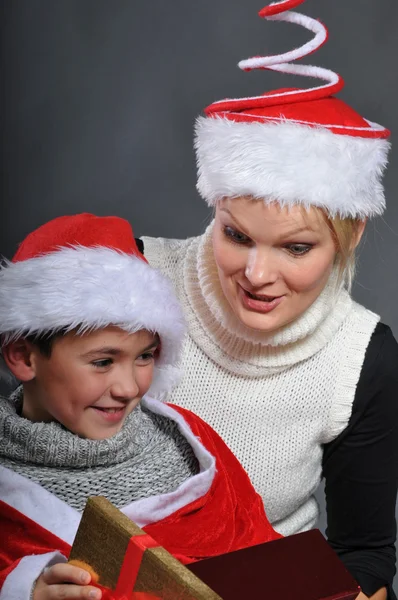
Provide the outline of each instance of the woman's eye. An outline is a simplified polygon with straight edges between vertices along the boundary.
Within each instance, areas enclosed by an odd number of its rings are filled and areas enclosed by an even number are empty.
[[[106,368],[113,364],[113,360],[111,359],[102,359],[100,360],[93,361],[91,364],[95,367],[98,368]]]
[[[223,231],[224,235],[230,240],[238,244],[247,244],[251,241],[249,237],[235,229],[231,227],[227,226],[226,225],[223,229]]]
[[[285,246],[291,254],[297,256],[301,256],[307,253],[312,249],[313,245],[309,244],[290,244],[286,246]]]

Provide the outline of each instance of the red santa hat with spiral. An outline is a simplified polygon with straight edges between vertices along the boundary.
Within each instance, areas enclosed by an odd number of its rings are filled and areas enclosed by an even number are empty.
[[[323,208],[332,216],[363,218],[381,214],[385,207],[384,191],[381,181],[389,149],[389,130],[362,117],[344,102],[334,96],[344,85],[343,79],[332,71],[315,66],[292,64],[292,62],[314,52],[327,41],[328,31],[321,22],[290,10],[302,4],[305,0],[281,0],[265,7],[259,13],[262,18],[298,24],[313,32],[314,38],[301,47],[279,55],[251,58],[240,62],[239,67],[244,70],[264,69],[322,79],[327,83],[308,89],[280,89],[258,96],[216,101],[205,109],[206,116],[197,119],[195,144],[197,155],[199,193],[211,206],[224,197],[250,196],[270,202],[277,201],[283,206],[298,204]]]

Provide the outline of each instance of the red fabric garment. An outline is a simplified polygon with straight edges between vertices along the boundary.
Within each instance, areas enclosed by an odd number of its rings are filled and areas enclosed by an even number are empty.
[[[255,491],[244,469],[216,432],[193,413],[179,407],[172,407],[182,415],[194,434],[208,451],[216,458],[216,473],[209,491],[202,497],[190,503],[166,518],[144,527],[145,531],[178,559],[185,564],[282,537],[273,530],[265,514],[261,498]],[[23,557],[57,551],[68,557],[71,547],[64,541],[5,502],[0,498],[0,529],[2,536],[0,547],[0,589],[9,573],[15,568]]]
[[[256,493],[245,470],[217,433],[201,419],[188,410],[173,405],[173,408],[183,416],[193,432],[216,459],[217,472],[211,488],[205,496],[181,509],[162,521],[145,527],[145,531],[184,564],[273,540],[281,537],[272,527],[267,519],[261,497]]]
[[[70,546],[51,532],[45,529],[29,518],[1,500],[0,501],[0,530],[1,534],[0,551],[0,590],[6,578],[17,565],[24,556],[43,554],[49,552],[57,551],[67,557],[70,551]]]

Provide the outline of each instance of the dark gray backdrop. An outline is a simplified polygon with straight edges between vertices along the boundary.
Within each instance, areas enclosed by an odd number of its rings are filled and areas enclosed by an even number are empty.
[[[210,215],[195,191],[195,168],[192,147],[192,130],[195,117],[209,102],[226,96],[251,95],[276,87],[302,84],[302,80],[265,72],[244,73],[235,68],[238,61],[254,54],[281,52],[307,40],[310,35],[294,25],[264,22],[255,15],[262,6],[257,0],[175,0],[168,2],[161,0],[1,0],[1,85],[2,201],[0,232],[0,253],[10,257],[25,234],[45,221],[60,214],[88,211],[103,215],[113,213],[130,219],[137,234],[184,237],[201,233]],[[312,57],[310,62],[336,70],[346,79],[346,89],[339,95],[366,117],[398,131],[396,104],[398,85],[396,58],[398,54],[398,0],[308,0],[299,10],[324,21],[330,29],[330,42]],[[398,336],[397,290],[398,206],[398,152],[394,149],[385,181],[388,205],[386,215],[370,224],[362,250],[354,296],[380,315]]]

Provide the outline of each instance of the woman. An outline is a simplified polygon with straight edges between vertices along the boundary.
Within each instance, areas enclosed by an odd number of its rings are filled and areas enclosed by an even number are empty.
[[[303,0],[283,0],[263,9],[262,17],[300,23],[315,33],[315,39],[287,55],[250,59],[239,64],[244,69],[263,68],[324,78],[328,84],[308,90],[279,90],[257,97],[217,102],[206,109],[207,118],[197,120],[196,145],[199,172],[198,189],[209,205],[215,206],[214,221],[202,236],[183,241],[143,238],[147,259],[172,279],[188,320],[189,334],[185,341],[184,379],[170,400],[196,412],[218,431],[245,467],[264,502],[273,526],[286,536],[315,526],[319,512],[314,493],[325,476],[329,541],[364,590],[359,598],[393,599],[392,582],[395,571],[395,513],[398,455],[398,404],[395,399],[398,382],[398,347],[389,328],[379,322],[379,317],[353,301],[349,294],[355,255],[368,217],[382,213],[385,202],[380,178],[387,161],[389,131],[368,121],[332,95],[344,86],[340,76],[315,67],[293,65],[288,62],[312,52],[327,39],[327,31],[320,23],[287,10]]]

